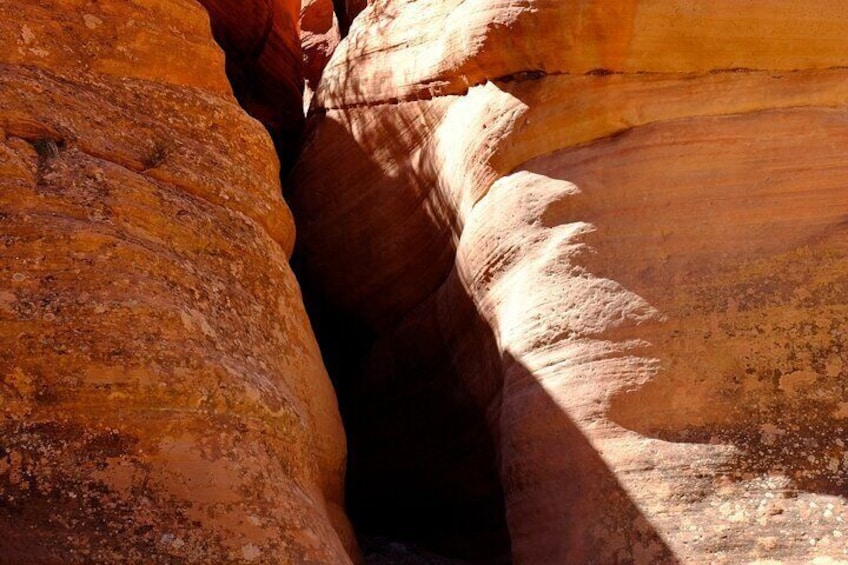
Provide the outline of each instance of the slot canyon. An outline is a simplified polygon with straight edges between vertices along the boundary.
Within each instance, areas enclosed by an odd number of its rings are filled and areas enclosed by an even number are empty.
[[[754,2],[658,0],[0,0],[0,563],[227,563],[399,565],[848,563],[848,7],[832,0]]]

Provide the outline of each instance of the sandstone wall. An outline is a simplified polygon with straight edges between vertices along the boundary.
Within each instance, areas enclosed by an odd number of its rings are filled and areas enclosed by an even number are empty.
[[[290,0],[252,0],[241,2],[230,0],[197,0],[204,6],[209,14],[215,39],[226,53],[226,71],[240,105],[251,115],[263,123],[271,135],[284,165],[288,166],[298,151],[303,124],[302,99],[304,71],[299,38],[299,2]]]
[[[237,105],[225,76],[223,55],[211,38],[209,18],[198,4],[184,0],[37,0],[0,3],[0,407],[0,561],[18,563],[116,562],[159,563],[186,562],[345,563],[354,544],[342,509],[345,442],[334,396],[287,260],[295,239],[292,218],[281,197],[277,161],[268,134]],[[291,98],[299,93],[297,77],[283,87]],[[298,7],[284,2],[288,14]],[[296,46],[296,34],[284,39]]]
[[[365,354],[338,346],[348,356],[340,391],[349,401],[354,483],[371,498],[402,498],[396,504],[433,516],[453,504],[474,510],[502,492],[514,559],[519,563],[737,563],[769,558],[789,562],[845,558],[846,432],[846,193],[846,8],[835,2],[592,2],[468,0],[377,0],[360,15],[325,70],[292,186],[305,276],[325,307],[324,331],[341,343],[344,327],[353,327]],[[476,449],[497,468],[498,484],[478,462],[479,474],[446,484],[431,479],[465,466],[456,454]],[[372,482],[374,461],[393,461]],[[457,426],[444,414],[475,414]],[[497,528],[494,521],[469,532],[481,535]]]
[[[334,11],[333,3],[328,0],[306,0],[302,5],[300,15],[301,42],[304,53],[305,74],[307,82],[313,91],[316,88],[323,70],[340,40],[338,24]]]

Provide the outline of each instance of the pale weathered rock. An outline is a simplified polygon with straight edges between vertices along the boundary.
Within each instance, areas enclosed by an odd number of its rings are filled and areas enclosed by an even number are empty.
[[[373,3],[360,17],[325,69],[306,145],[292,178],[305,275],[332,311],[322,323],[331,337],[333,318],[342,317],[370,352],[340,376],[349,407],[355,489],[402,509],[481,508],[502,488],[514,559],[520,563],[736,563],[770,559],[798,562],[846,558],[846,369],[846,191],[846,13],[837,3],[624,2],[397,0]],[[463,525],[476,536],[495,531],[493,503],[479,528]],[[456,446],[480,449],[481,461],[461,462]],[[434,480],[451,469],[473,469],[478,475]],[[489,475],[484,458],[499,465],[500,486]],[[374,528],[402,527],[396,514]]]
[[[10,563],[125,562],[148,563],[195,562],[346,563],[353,544],[341,504],[345,449],[336,403],[287,261],[295,237],[291,217],[281,197],[277,164],[268,135],[236,105],[225,76],[223,57],[211,38],[208,17],[196,3],[183,0],[33,1],[0,3],[0,411],[0,561]]]

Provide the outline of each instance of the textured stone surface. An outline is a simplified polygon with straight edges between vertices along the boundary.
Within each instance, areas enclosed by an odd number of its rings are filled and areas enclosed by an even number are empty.
[[[847,18],[837,3],[599,2],[460,0],[376,1],[361,15],[325,69],[304,152],[294,172],[292,197],[299,224],[304,275],[325,310],[320,330],[335,340],[357,339],[338,372],[351,435],[354,499],[379,500],[435,518],[452,504],[478,517],[478,527],[464,523],[470,541],[496,532],[494,497],[503,496],[514,560],[519,563],[804,561],[846,559],[846,377],[845,182]],[[384,521],[363,512],[370,528],[404,530],[398,513]],[[447,469],[476,471],[440,482]],[[472,464],[457,454],[480,453]],[[411,530],[425,528],[407,515]]]
[[[277,164],[269,136],[238,107],[225,77],[223,56],[212,40],[208,17],[197,3],[182,0],[124,1],[38,0],[29,2],[0,2],[0,463],[0,561],[18,563],[115,562],[164,563],[181,562],[344,563],[353,544],[341,506],[345,448],[336,402],[286,259],[295,238],[292,220],[280,193]]]
[[[308,109],[311,99],[311,95],[317,87],[324,68],[340,40],[340,32],[332,0],[304,0],[301,7],[300,16],[300,34],[303,56],[306,85],[304,100],[304,108]]]
[[[215,39],[226,52],[226,71],[241,106],[267,127],[286,167],[297,151],[303,126],[302,99],[304,81],[298,34],[299,2],[291,0],[198,0],[209,12]]]
[[[316,88],[322,72],[339,41],[339,30],[334,11],[333,4],[330,0],[306,0],[302,5],[300,14],[301,43],[304,54],[305,77],[312,90]]]

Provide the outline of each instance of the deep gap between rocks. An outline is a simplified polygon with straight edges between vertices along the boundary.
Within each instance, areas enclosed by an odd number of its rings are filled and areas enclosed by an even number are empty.
[[[292,266],[301,280],[306,306],[337,393],[348,440],[347,508],[369,563],[472,563],[501,564],[510,562],[510,543],[505,518],[504,501],[495,446],[485,418],[450,365],[451,351],[440,342],[422,352],[418,338],[426,343],[433,339],[435,327],[423,325],[420,334],[412,330],[399,337],[376,336],[364,322],[328,304],[314,289],[303,270],[301,250],[296,250]],[[475,344],[490,366],[500,368],[500,358],[494,338],[469,299],[457,308],[474,319],[472,323],[485,330],[474,332]],[[380,367],[387,338],[395,355],[390,368]],[[404,560],[421,553],[426,554],[419,560]]]
[[[498,565],[510,562],[510,542],[505,517],[503,492],[494,442],[484,415],[471,399],[450,363],[451,352],[435,327],[422,328],[424,340],[436,338],[430,350],[413,347],[414,356],[398,360],[403,368],[386,381],[373,357],[378,337],[364,322],[330,305],[303,270],[302,251],[297,246],[291,264],[303,291],[304,300],[330,376],[337,393],[348,442],[347,507],[368,564],[440,564],[474,563]],[[250,73],[255,72],[241,54],[233,57],[213,19],[213,33],[227,56],[227,74],[241,107],[262,122],[264,116],[255,114],[255,99],[268,100]],[[282,167],[283,182],[302,144],[301,120],[295,129],[266,124],[275,143]],[[485,364],[500,367],[502,362],[491,331],[479,315],[469,297],[465,296],[459,309],[482,331],[474,334],[482,356],[489,356]],[[344,0],[333,0],[344,35],[347,29]]]

